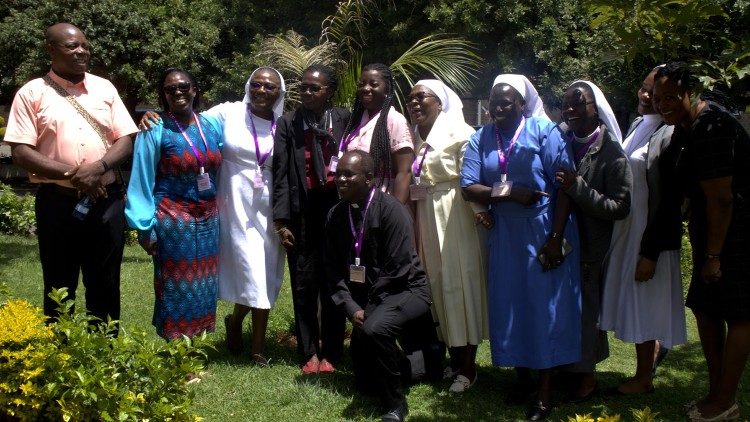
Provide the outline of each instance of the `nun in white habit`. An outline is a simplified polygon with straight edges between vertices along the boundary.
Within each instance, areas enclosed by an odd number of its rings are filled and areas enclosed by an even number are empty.
[[[412,167],[414,181],[411,187],[411,198],[416,207],[416,218],[418,250],[431,284],[433,303],[433,315],[438,325],[438,334],[450,349],[451,363],[444,374],[455,379],[449,391],[459,393],[469,388],[476,380],[475,358],[477,345],[486,337],[486,296],[485,292],[486,242],[486,229],[475,223],[475,212],[487,210],[483,207],[465,201],[460,191],[459,180],[464,152],[470,136],[476,131],[464,121],[461,101],[456,93],[439,80],[419,80],[409,94],[407,105],[410,115],[417,154]]]
[[[219,298],[235,303],[234,313],[225,317],[228,347],[234,354],[242,351],[242,320],[252,309],[252,359],[259,365],[268,365],[263,352],[268,315],[276,300],[283,280],[284,251],[273,231],[270,189],[272,182],[273,137],[276,121],[282,116],[286,89],[282,75],[273,68],[261,67],[252,73],[245,86],[245,95],[242,102],[229,102],[218,105],[205,113],[220,118],[224,128],[225,142],[222,152],[223,160],[219,175],[217,199],[220,219]]]

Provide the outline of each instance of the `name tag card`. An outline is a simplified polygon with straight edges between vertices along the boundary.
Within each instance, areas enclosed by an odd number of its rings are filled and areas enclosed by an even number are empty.
[[[509,196],[512,188],[512,181],[506,181],[502,182],[494,182],[491,193],[491,197],[496,198],[504,197]]]
[[[200,192],[208,190],[211,188],[211,184],[209,174],[207,173],[201,173],[196,177],[198,190]]]
[[[359,265],[350,265],[350,281],[354,283],[365,283],[365,277],[366,267]]]
[[[263,189],[265,186],[265,181],[263,177],[261,170],[257,170],[254,177],[253,182],[253,188],[256,189]]]
[[[427,187],[423,185],[413,185],[415,184],[409,186],[410,194],[410,199],[413,201],[417,201],[426,199],[427,195]]]
[[[335,173],[337,168],[338,162],[338,157],[336,156],[332,156],[329,163],[329,172],[331,172]]]

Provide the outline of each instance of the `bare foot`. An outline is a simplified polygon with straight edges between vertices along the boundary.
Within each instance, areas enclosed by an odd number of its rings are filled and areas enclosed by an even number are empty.
[[[652,392],[654,388],[652,383],[650,379],[643,381],[632,378],[624,383],[618,386],[618,391],[623,394],[640,394],[645,393]]]

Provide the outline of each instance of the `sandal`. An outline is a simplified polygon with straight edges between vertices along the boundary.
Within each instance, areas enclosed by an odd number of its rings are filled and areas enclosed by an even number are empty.
[[[269,367],[270,363],[266,357],[259,353],[256,353],[251,355],[251,357],[255,365],[261,368]]]
[[[740,415],[740,411],[737,403],[735,403],[723,412],[709,418],[704,417],[700,412],[697,407],[693,407],[688,414],[688,416],[691,422],[711,422],[730,421],[734,420],[739,419]]]
[[[474,380],[470,380],[465,376],[459,373],[454,380],[452,385],[449,388],[449,392],[454,393],[460,393],[464,392],[474,385],[478,377],[479,376],[475,376]]]

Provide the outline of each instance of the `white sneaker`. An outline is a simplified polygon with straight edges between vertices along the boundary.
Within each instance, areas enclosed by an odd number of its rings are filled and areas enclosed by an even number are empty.
[[[461,393],[467,390],[476,382],[477,376],[471,381],[462,374],[457,375],[449,389],[449,392],[454,393]]]

